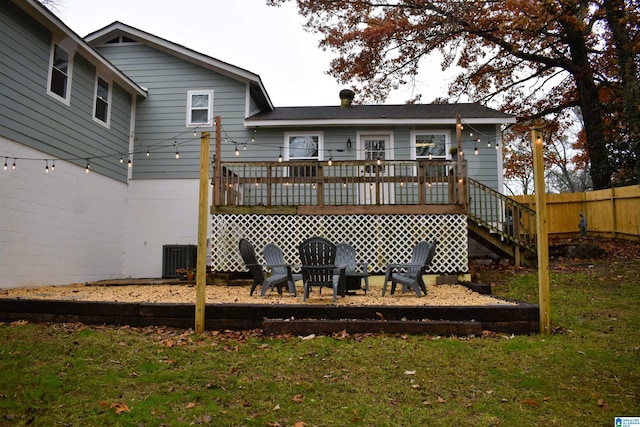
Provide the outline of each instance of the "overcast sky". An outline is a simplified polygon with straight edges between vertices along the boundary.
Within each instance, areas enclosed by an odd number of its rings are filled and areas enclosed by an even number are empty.
[[[278,8],[266,6],[265,0],[58,0],[57,15],[74,31],[82,37],[115,21],[119,21],[259,75],[275,106],[334,105],[339,104],[338,92],[344,87],[325,73],[334,54],[318,49],[319,35],[306,32],[303,28],[303,18],[297,15],[297,9],[292,2]],[[447,85],[435,64],[423,73],[419,86],[423,102],[430,102],[437,96],[445,96]],[[413,97],[411,90],[407,88],[393,93],[386,103],[400,104]]]

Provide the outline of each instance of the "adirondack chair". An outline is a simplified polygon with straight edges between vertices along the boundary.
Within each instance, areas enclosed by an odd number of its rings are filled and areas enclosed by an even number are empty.
[[[384,284],[382,292],[382,296],[386,294],[387,283],[391,280],[391,294],[395,293],[396,283],[402,284],[404,289],[411,287],[419,298],[423,291],[426,295],[426,288],[422,276],[425,266],[432,244],[426,241],[420,241],[413,249],[411,259],[408,264],[389,264],[386,269]]]
[[[264,296],[267,290],[272,290],[274,286],[277,286],[278,293],[282,295],[283,282],[279,281],[281,277],[286,277],[286,283],[288,284],[289,292],[295,296],[297,296],[291,266],[286,263],[285,265],[283,252],[278,246],[272,243],[268,243],[263,249],[263,255],[267,266],[271,271],[271,276],[267,277],[263,282],[261,292],[261,296]]]
[[[357,279],[357,286],[353,289],[361,289],[361,284],[363,278],[365,281],[365,296],[369,289],[369,283],[368,279],[369,275],[368,268],[368,263],[362,262],[358,262],[356,259],[356,251],[354,247],[347,243],[340,243],[336,245],[336,265],[341,266],[346,266],[345,272],[346,276],[346,290],[352,290],[349,278]]]
[[[333,291],[333,303],[337,302],[337,297],[338,293],[344,296],[345,282],[345,267],[336,267],[335,263],[336,255],[336,249],[335,245],[326,239],[319,237],[313,237],[304,241],[299,247],[299,253],[301,264],[301,268],[303,283],[303,302],[309,297],[309,292],[312,287],[319,287],[320,291],[324,287],[331,287]]]
[[[290,289],[293,283],[289,276],[285,275],[273,275],[266,277],[263,270],[263,266],[258,262],[253,245],[247,240],[243,238],[239,242],[239,250],[242,258],[246,266],[249,270],[253,277],[253,281],[250,292],[250,295],[252,295],[257,286],[260,285],[270,287],[280,285],[278,288],[279,293],[282,293],[282,286],[290,280],[291,280]]]

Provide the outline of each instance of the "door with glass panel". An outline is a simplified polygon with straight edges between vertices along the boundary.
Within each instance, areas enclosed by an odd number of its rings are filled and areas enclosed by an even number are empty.
[[[389,134],[361,134],[359,140],[358,159],[367,161],[366,165],[360,167],[360,175],[366,178],[364,183],[360,184],[359,189],[359,194],[360,204],[394,204],[395,200],[394,187],[389,182],[388,178],[393,175],[393,167],[385,162],[393,159],[393,148],[391,145],[391,138]]]

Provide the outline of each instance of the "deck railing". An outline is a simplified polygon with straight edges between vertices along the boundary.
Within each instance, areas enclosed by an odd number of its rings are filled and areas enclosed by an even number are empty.
[[[527,249],[534,250],[536,245],[535,224],[536,211],[508,197],[473,179],[468,180],[469,207],[468,214],[470,219],[497,235]]]
[[[337,206],[351,205],[362,206],[393,205],[466,205],[465,188],[464,184],[465,179],[466,163],[442,160],[420,160],[416,161],[381,161],[283,162],[220,162],[218,168],[221,173],[213,173],[213,206]]]

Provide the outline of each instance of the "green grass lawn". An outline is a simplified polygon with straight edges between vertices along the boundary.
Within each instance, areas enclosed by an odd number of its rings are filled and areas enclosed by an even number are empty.
[[[480,337],[448,337],[384,335],[358,335],[309,338],[261,336],[258,331],[194,333],[170,328],[97,327],[78,324],[0,324],[0,426],[174,426],[191,425],[236,426],[614,426],[614,416],[640,416],[640,260],[615,257],[584,261],[565,260],[552,262],[551,295],[553,334],[526,336],[487,335]],[[495,295],[537,303],[537,270],[504,267],[479,271],[483,282],[492,284]]]

